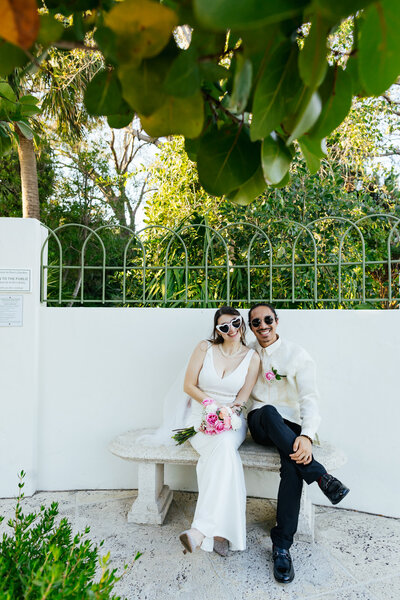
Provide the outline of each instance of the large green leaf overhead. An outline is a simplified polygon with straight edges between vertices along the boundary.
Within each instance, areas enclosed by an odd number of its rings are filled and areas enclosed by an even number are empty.
[[[178,23],[177,14],[171,9],[152,0],[126,0],[122,3],[117,3],[105,17],[104,22],[116,35],[117,58],[121,64],[131,63],[138,65],[142,59],[157,56],[167,44],[174,28]]]
[[[197,160],[201,183],[212,194],[229,196],[235,203],[246,204],[257,197],[263,185],[284,186],[288,184],[293,156],[299,145],[311,172],[316,172],[326,152],[325,138],[346,118],[355,94],[363,97],[381,94],[400,76],[400,0],[46,0],[38,18],[31,0],[27,23],[23,22],[25,10],[17,27],[21,32],[30,19],[40,20],[40,30],[32,47],[18,38],[0,41],[0,76],[14,78],[14,70],[38,68],[29,57],[51,52],[52,44],[64,49],[86,46],[86,51],[96,50],[102,63],[101,69],[87,85],[84,101],[90,114],[104,116],[112,127],[126,127],[133,118],[139,118],[145,131],[153,137],[184,135],[191,159]],[[31,100],[14,99],[0,94],[0,108],[4,138],[1,147],[6,149],[8,136],[13,135],[14,123],[21,122],[23,130],[38,108]],[[3,36],[12,35],[3,22]],[[341,35],[346,38],[346,49],[342,44]]]
[[[198,169],[200,181],[206,191],[217,196],[226,194],[238,188],[252,177],[260,165],[260,144],[251,142],[248,133],[244,128],[240,129],[236,126],[229,125],[220,129],[214,128],[203,136],[198,152]]]
[[[196,94],[187,98],[183,98],[167,96],[163,104],[154,112],[148,116],[141,116],[141,120],[143,127],[147,133],[154,137],[158,137],[167,136],[173,134],[180,134],[190,138],[195,138],[201,133],[204,118],[203,109],[203,103],[200,91]]]
[[[221,31],[228,29],[236,30],[245,29],[251,29],[266,24],[280,22],[301,13],[304,8],[309,2],[306,0],[283,0],[279,1],[273,0],[212,0],[194,0],[194,7],[196,15],[199,21],[204,27],[208,27],[212,30]]]
[[[375,95],[381,94],[395,81],[399,74],[400,66],[400,0],[383,0],[374,3],[366,10],[365,19],[360,28],[359,59],[360,78],[368,94]]]
[[[271,184],[279,184],[287,174],[292,160],[292,156],[289,150],[283,141],[279,137],[274,135],[264,139],[262,146],[262,168],[266,181]]]
[[[300,84],[297,68],[298,53],[297,46],[287,41],[276,48],[268,61],[263,67],[255,92],[252,109],[253,115],[250,130],[252,140],[261,140],[279,126],[285,114],[288,98],[294,96]]]

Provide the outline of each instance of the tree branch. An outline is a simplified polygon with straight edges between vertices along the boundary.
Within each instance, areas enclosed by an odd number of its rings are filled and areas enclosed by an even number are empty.
[[[75,49],[81,49],[89,52],[100,51],[98,47],[94,45],[95,46],[88,46],[82,42],[65,40],[60,40],[52,44],[56,47],[60,49],[72,50]]]
[[[242,123],[242,119],[233,114],[228,110],[224,107],[223,107],[221,103],[212,96],[206,92],[202,92],[204,96],[204,97],[216,107],[226,114],[230,119],[236,123],[240,124]]]
[[[396,101],[390,98],[387,94],[383,94],[382,96],[389,104],[390,105],[394,105],[398,106],[400,105],[400,101]],[[400,116],[400,111],[394,110],[393,108],[392,112],[397,115]]]
[[[139,140],[156,145],[157,147],[161,145],[161,140],[160,142],[159,138],[152,137],[146,134],[141,130],[135,129],[133,127],[129,127],[129,129],[128,129],[132,134],[135,137]]]

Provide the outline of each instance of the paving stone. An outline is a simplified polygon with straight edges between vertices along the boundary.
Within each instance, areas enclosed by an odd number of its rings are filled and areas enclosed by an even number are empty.
[[[400,596],[400,576],[388,579],[377,581],[368,585],[368,589],[373,596],[374,600],[399,600]]]
[[[247,550],[243,552],[230,552],[227,558],[201,551],[184,555],[178,537],[180,532],[190,526],[198,494],[187,492],[174,492],[174,498],[163,526],[127,524],[126,517],[136,493],[129,490],[98,491],[42,492],[24,500],[24,511],[29,512],[53,501],[59,501],[60,516],[67,516],[76,531],[83,531],[87,524],[91,529],[89,536],[96,543],[105,540],[101,553],[111,552],[110,566],[123,575],[115,589],[115,593],[130,600],[262,600],[398,600],[400,596],[400,520],[335,508],[316,507],[316,543],[311,545],[298,542],[294,544],[291,551],[296,571],[295,581],[285,586],[276,583],[272,573],[270,529],[275,524],[275,502],[263,499],[247,498]],[[15,505],[15,499],[0,500],[0,514],[11,516]],[[134,562],[137,551],[144,553]],[[0,531],[6,526],[3,521]]]

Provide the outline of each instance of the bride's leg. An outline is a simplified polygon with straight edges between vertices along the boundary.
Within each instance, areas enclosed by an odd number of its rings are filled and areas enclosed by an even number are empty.
[[[214,537],[224,538],[230,541],[232,549],[245,549],[245,516],[246,496],[242,464],[237,449],[245,438],[246,430],[245,421],[240,430],[227,432],[211,437],[200,433],[191,439],[193,447],[199,452],[200,456],[197,466],[197,471],[199,494],[192,527],[200,530],[206,537],[201,547],[206,550],[212,551],[214,546]]]

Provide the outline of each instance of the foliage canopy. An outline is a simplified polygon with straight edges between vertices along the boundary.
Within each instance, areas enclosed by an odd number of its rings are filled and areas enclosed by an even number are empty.
[[[311,173],[316,173],[326,152],[324,138],[337,128],[349,112],[353,96],[369,97],[383,94],[400,74],[400,6],[397,0],[337,0],[266,0],[261,3],[236,0],[163,0],[126,0],[119,2],[112,0],[47,0],[45,9],[41,8],[39,18],[34,0],[27,2],[20,8],[21,18],[16,20],[12,2],[8,0],[9,10],[0,26],[0,34],[5,40],[0,46],[0,73],[4,78],[30,60],[24,51],[40,47],[45,53],[52,44],[62,49],[80,48],[101,51],[105,64],[86,86],[85,102],[88,112],[96,116],[105,115],[112,127],[125,127],[137,113],[147,134],[154,137],[182,134],[189,156],[197,162],[200,182],[208,193],[218,196],[224,195],[241,204],[247,204],[260,194],[267,185],[281,187],[287,184],[297,141]],[[0,132],[3,153],[7,148],[8,122],[18,119],[25,131],[27,110],[35,111],[34,101],[11,97],[9,85],[5,81],[0,89],[2,128]],[[349,16],[354,25],[339,59],[332,58],[332,36]]]

